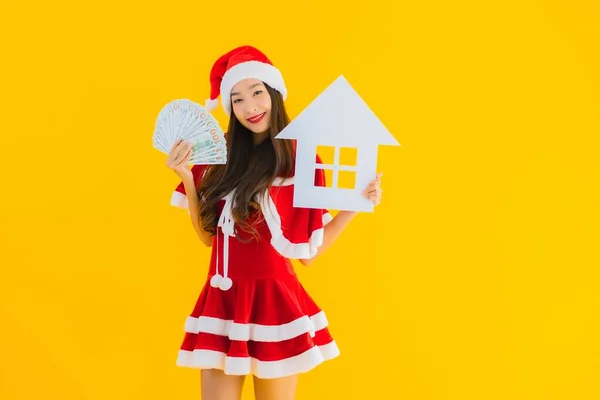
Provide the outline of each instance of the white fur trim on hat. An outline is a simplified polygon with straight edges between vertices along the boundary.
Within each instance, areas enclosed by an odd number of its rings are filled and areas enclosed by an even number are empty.
[[[284,100],[287,98],[287,90],[281,72],[276,68],[273,65],[257,61],[246,61],[233,66],[223,76],[220,86],[220,92],[222,105],[227,115],[231,115],[230,104],[231,101],[230,96],[233,86],[243,79],[252,78],[259,79],[281,93]]]

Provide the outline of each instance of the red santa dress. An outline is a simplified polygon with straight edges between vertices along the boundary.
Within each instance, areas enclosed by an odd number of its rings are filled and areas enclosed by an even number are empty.
[[[293,206],[294,178],[279,178],[259,199],[260,211],[264,217],[256,226],[260,236],[260,241],[252,240],[247,243],[237,240],[236,235],[247,242],[251,235],[241,229],[235,230],[231,213],[232,193],[224,197],[218,204],[220,216],[212,245],[212,254],[206,280],[193,309],[184,323],[184,337],[178,353],[176,365],[202,369],[220,369],[231,375],[253,375],[266,379],[307,372],[322,363],[339,355],[339,350],[328,329],[328,321],[325,314],[305,290],[299,281],[289,259],[311,258],[322,243],[324,227],[332,218],[328,210],[320,209],[298,208]],[[175,189],[171,198],[171,205],[186,209],[188,205],[185,189],[182,181]],[[197,185],[206,169],[206,165],[194,165],[192,171]],[[317,169],[315,184],[325,186],[325,179],[322,170]]]

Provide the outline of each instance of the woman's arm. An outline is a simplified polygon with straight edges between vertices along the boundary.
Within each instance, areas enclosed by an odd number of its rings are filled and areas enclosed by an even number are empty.
[[[205,231],[200,223],[200,217],[199,213],[200,207],[200,200],[197,193],[193,176],[191,175],[183,180],[187,199],[188,199],[188,205],[190,217],[194,228],[198,235],[201,241],[208,247],[212,246],[212,236],[209,232]]]
[[[328,223],[324,227],[324,234],[322,246],[319,246],[317,253],[311,259],[298,259],[303,265],[307,266],[313,263],[316,258],[332,245],[351,221],[358,213],[357,211],[348,211],[342,210]],[[380,186],[383,173],[379,173],[374,180],[370,182],[363,192],[363,195],[377,206],[381,201],[383,191]]]
[[[200,200],[197,193],[193,171],[189,169],[188,165],[192,152],[192,143],[179,139],[173,143],[166,161],[167,166],[172,169],[183,182],[188,203],[188,210],[194,228],[202,243],[210,247],[212,244],[212,237],[210,233],[205,231],[200,223],[199,213],[200,209]]]
[[[311,259],[301,259],[299,260],[303,265],[308,266],[314,262],[316,258],[330,247],[340,235],[353,218],[359,213],[355,211],[340,211],[331,221],[324,226],[324,234],[322,246],[319,246],[317,253]]]

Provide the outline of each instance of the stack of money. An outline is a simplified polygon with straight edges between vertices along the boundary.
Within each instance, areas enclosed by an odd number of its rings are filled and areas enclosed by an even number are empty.
[[[168,155],[173,143],[179,139],[192,143],[192,155],[190,159],[190,164],[225,164],[227,159],[227,151],[224,133],[215,118],[202,106],[188,99],[178,99],[170,102],[162,108],[157,117],[153,137],[153,147]]]

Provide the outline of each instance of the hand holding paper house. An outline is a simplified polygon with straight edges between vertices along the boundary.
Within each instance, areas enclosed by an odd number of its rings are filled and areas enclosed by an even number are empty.
[[[321,208],[333,210],[373,211],[374,205],[362,195],[362,191],[376,177],[378,146],[383,145],[401,146],[342,75],[328,87],[284,129],[274,138],[279,139],[295,139],[297,143],[294,203],[294,207]],[[333,164],[320,164],[315,162],[318,146],[331,146],[335,148]],[[333,179],[330,187],[314,186],[315,170],[319,168],[332,170]],[[354,187],[350,189],[338,187],[338,171],[353,171],[355,178]],[[354,148],[356,153],[356,165],[340,165],[339,148]]]

